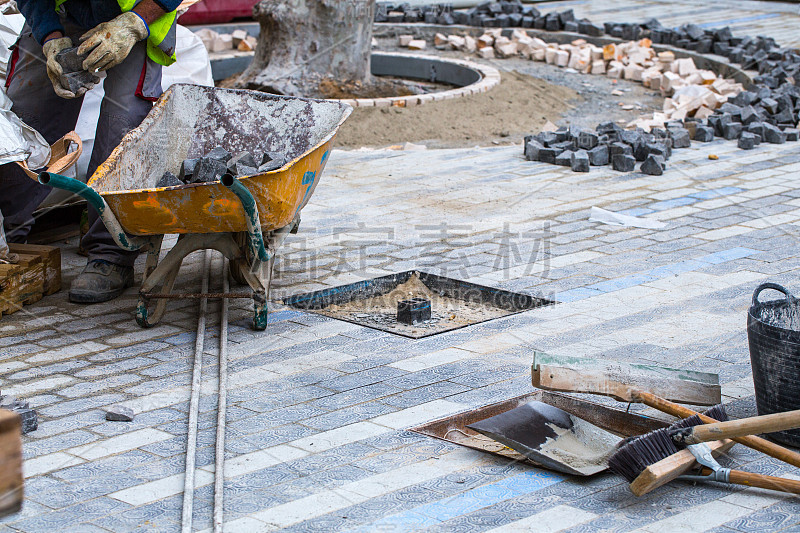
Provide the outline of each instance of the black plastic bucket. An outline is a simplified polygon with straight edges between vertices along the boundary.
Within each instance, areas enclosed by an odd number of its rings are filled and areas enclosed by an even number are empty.
[[[758,414],[763,415],[800,409],[800,302],[783,287],[773,283],[764,283],[754,291],[753,302],[748,314],[748,335]],[[792,446],[800,447],[800,429],[769,434],[770,439]],[[762,303],[758,299],[761,292],[767,289],[773,289],[783,293],[786,298]]]

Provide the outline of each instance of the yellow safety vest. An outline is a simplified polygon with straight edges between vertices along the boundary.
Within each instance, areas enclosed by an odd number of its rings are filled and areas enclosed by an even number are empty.
[[[149,25],[150,34],[147,44],[147,52],[151,60],[163,66],[168,66],[176,62],[176,30],[177,12],[173,11],[165,14]],[[130,12],[136,5],[138,0],[117,0],[122,12]],[[56,10],[57,10],[68,0],[56,0]]]

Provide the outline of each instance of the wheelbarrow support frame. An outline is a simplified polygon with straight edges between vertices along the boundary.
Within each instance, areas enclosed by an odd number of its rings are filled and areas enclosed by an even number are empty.
[[[213,296],[221,298],[252,298],[254,302],[254,330],[261,331],[267,328],[268,316],[268,300],[276,253],[289,234],[297,230],[299,217],[286,227],[268,233],[266,239],[263,233],[255,199],[247,188],[238,180],[230,175],[223,176],[222,181],[239,199],[246,216],[248,230],[246,234],[236,233],[189,234],[180,235],[177,244],[160,260],[163,236],[140,237],[127,235],[123,228],[102,196],[81,181],[54,173],[43,173],[38,177],[41,183],[79,195],[95,208],[118,246],[124,250],[148,252],[145,273],[136,312],[137,323],[141,326],[147,328],[157,325],[163,317],[169,299],[206,297]],[[177,294],[172,292],[178,272],[185,258],[191,253],[206,249],[215,249],[231,261],[231,271],[234,278],[249,285],[252,294],[223,294],[213,295],[191,294]],[[158,300],[154,309],[150,310],[150,300]]]

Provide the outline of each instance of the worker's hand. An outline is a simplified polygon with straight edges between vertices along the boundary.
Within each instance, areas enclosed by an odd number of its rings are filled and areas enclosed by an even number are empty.
[[[149,37],[149,28],[142,18],[137,14],[131,11],[123,14],[110,21],[99,25],[81,37],[82,43],[77,51],[81,55],[88,55],[83,64],[84,69],[93,74],[99,71],[104,71],[119,65],[127,58],[135,44]]]
[[[63,74],[63,70],[56,57],[60,52],[73,46],[71,39],[69,37],[53,38],[43,44],[43,52],[47,61],[47,73],[57,95],[66,99],[73,99],[82,96],[86,91],[85,87],[80,89],[77,94],[70,91],[69,84]]]

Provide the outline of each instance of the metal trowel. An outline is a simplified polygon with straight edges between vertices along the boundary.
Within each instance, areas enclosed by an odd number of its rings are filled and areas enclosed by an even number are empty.
[[[522,454],[534,462],[546,468],[563,473],[581,476],[591,476],[606,470],[608,458],[616,451],[617,445],[622,441],[620,437],[556,407],[538,401],[534,401],[490,418],[466,426]]]

